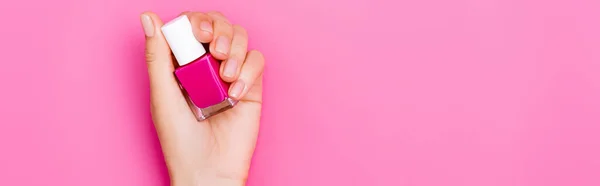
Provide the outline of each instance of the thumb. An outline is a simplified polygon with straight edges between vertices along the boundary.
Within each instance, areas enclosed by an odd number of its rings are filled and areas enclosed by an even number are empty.
[[[145,56],[148,68],[151,96],[152,113],[155,120],[165,119],[190,112],[188,105],[173,74],[174,70],[173,61],[170,49],[162,33],[160,28],[163,24],[159,17],[155,13],[147,12],[141,15],[141,20],[146,40],[146,47]]]

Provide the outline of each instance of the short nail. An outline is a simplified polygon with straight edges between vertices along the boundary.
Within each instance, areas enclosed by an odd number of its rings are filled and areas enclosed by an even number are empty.
[[[224,36],[219,36],[216,41],[216,43],[215,50],[220,53],[225,54],[227,54],[229,50],[229,45],[230,43],[228,38]]]
[[[232,78],[237,71],[237,69],[238,65],[236,60],[230,58],[230,59],[226,61],[224,70],[223,75],[226,77],[228,77]]]
[[[154,27],[153,22],[150,16],[146,15],[147,14],[142,14],[141,16],[141,20],[144,32],[147,37],[151,37],[154,36]]]
[[[233,84],[230,89],[229,94],[231,97],[239,99],[239,97],[242,93],[244,91],[245,87],[246,86],[244,82],[240,79]]]
[[[200,24],[200,28],[201,30],[212,34],[213,32],[212,24],[206,21],[202,21]]]

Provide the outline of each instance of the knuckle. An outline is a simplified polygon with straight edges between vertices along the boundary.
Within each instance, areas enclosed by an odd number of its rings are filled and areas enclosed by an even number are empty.
[[[190,20],[190,21],[194,22],[198,21],[202,21],[202,20],[206,19],[204,15],[202,13],[196,12],[185,12],[180,15],[187,15]]]
[[[230,28],[232,27],[231,23],[226,20],[218,19],[220,20],[216,20],[214,21],[216,26],[219,26],[225,28]]]
[[[189,15],[193,12],[189,11],[184,11],[179,14],[180,16],[183,15]]]
[[[149,52],[151,51],[146,50],[145,55],[146,62],[150,63],[156,60],[156,56],[154,52]]]
[[[214,16],[225,17],[224,14],[219,11],[210,11],[206,13],[209,15]]]
[[[237,25],[233,25],[234,32],[239,35],[242,36],[247,37],[248,33],[247,35],[247,30],[243,27],[239,25],[235,24]]]
[[[252,56],[254,62],[259,64],[262,65],[263,65],[265,61],[264,56],[260,51],[256,50],[251,50],[249,54],[249,56]]]
[[[220,20],[225,22],[229,24],[230,24],[229,20],[227,19],[223,13],[216,11],[212,11],[205,13],[214,20]]]
[[[232,45],[231,51],[232,51],[230,55],[235,58],[239,59],[243,59],[243,58],[245,54],[246,49],[247,51],[246,44],[244,43],[235,43],[235,41]]]
[[[252,55],[256,57],[258,59],[264,60],[264,55],[262,54],[263,53],[257,50],[251,50]]]

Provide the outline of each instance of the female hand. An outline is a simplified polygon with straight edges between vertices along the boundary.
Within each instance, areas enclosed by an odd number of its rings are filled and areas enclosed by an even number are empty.
[[[245,184],[258,133],[262,101],[262,75],[264,63],[263,55],[256,50],[247,51],[248,36],[244,28],[238,25],[231,24],[223,14],[216,12],[201,13],[197,12],[183,12],[191,21],[196,39],[203,43],[210,43],[209,51],[216,58],[223,61],[220,68],[220,75],[224,81],[232,83],[229,90],[229,96],[239,101],[235,107],[201,122],[197,121],[174,76],[175,64],[169,47],[160,29],[163,23],[156,14],[149,12],[141,14],[141,20],[146,37],[146,55],[151,93],[151,112],[171,178],[171,185],[180,186],[195,186],[199,185],[214,186],[240,186]]]

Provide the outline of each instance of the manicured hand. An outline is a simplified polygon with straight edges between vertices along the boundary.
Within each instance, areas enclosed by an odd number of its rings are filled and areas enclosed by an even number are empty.
[[[230,23],[223,14],[216,12],[203,13],[199,12],[184,12],[192,23],[195,36],[197,40],[203,43],[210,43],[210,53],[216,58],[223,61],[220,68],[220,75],[224,81],[232,83],[229,90],[229,96],[240,101],[235,107],[201,122],[197,121],[181,90],[173,73],[176,67],[170,49],[160,29],[163,23],[155,13],[148,12],[141,14],[141,20],[146,39],[146,59],[148,68],[151,93],[151,108],[152,116],[160,141],[171,178],[172,185],[179,186],[240,186],[245,184],[258,133],[261,112],[262,98],[262,75],[264,64],[264,56],[256,50],[248,51],[248,34],[243,27]]]

